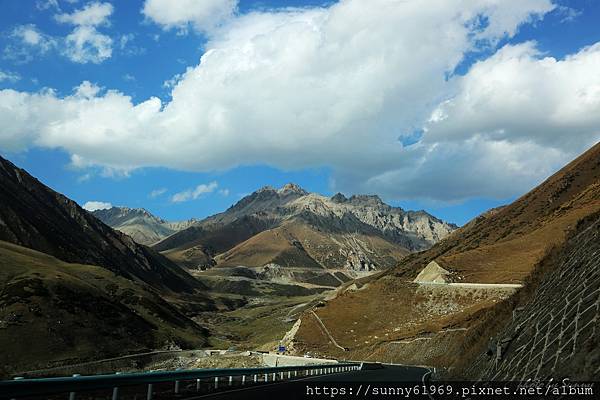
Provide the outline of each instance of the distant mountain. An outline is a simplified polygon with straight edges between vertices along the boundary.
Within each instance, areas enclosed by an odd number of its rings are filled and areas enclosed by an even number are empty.
[[[407,253],[425,249],[447,236],[457,228],[434,217],[423,211],[413,212],[390,206],[384,203],[376,196],[354,196],[347,198],[340,194],[329,198],[316,194],[309,193],[295,184],[288,184],[279,189],[267,186],[245,197],[224,212],[205,219],[164,239],[152,247],[183,265],[191,267],[215,264],[225,266],[240,265],[258,267],[271,263],[292,267],[344,268],[358,270],[370,270],[391,267]]]
[[[488,211],[425,251],[409,255],[394,268],[352,283],[336,297],[314,311],[339,344],[351,349],[349,353],[342,352],[321,333],[320,323],[309,313],[303,314],[295,339],[295,349],[351,359],[384,360],[407,364],[419,364],[442,367],[457,377],[464,377],[465,371],[478,378],[494,380],[513,379],[544,379],[550,376],[591,377],[596,375],[600,364],[593,329],[598,326],[598,309],[591,304],[598,299],[597,256],[600,214],[600,143],[590,149],[531,191],[509,205]],[[415,284],[414,279],[433,261],[445,270],[454,282],[473,284],[465,286]],[[510,289],[513,284],[525,285],[520,289]]]
[[[109,227],[69,199],[47,187],[22,169],[0,157],[0,289],[0,346],[3,350],[0,365],[10,367],[13,372],[28,368],[120,355],[130,352],[175,346],[190,348],[207,344],[208,332],[185,315],[183,310],[192,308],[196,311],[213,310],[214,304],[204,293],[205,286],[180,267],[151,249],[135,242],[128,236]],[[23,341],[25,336],[36,340]],[[172,305],[164,299],[175,300]]]
[[[124,207],[112,207],[112,208],[93,211],[92,214],[106,224],[126,234],[132,238],[138,243],[146,245],[151,245],[167,237],[176,232],[186,228],[197,222],[197,220],[193,219],[187,221],[175,222],[169,222],[155,216],[146,210]]]

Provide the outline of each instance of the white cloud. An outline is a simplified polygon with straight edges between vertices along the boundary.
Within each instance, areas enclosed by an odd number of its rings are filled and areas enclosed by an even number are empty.
[[[184,76],[184,74],[176,74],[171,78],[163,82],[163,88],[171,90],[181,81]]]
[[[573,145],[581,142],[581,136],[593,139],[600,131],[600,85],[600,43],[584,48],[562,60],[542,56],[532,41],[517,45],[504,47],[491,57],[474,65],[466,76],[457,79],[457,93],[434,111],[434,115],[445,115],[443,119],[431,120],[427,127],[426,142],[460,141],[469,137],[475,132],[488,140],[517,142],[524,137],[539,145],[557,148],[573,149]]]
[[[166,193],[168,189],[164,188],[160,188],[158,189],[152,190],[149,195],[150,198],[155,198],[160,196]]]
[[[39,0],[37,1],[36,2],[36,7],[37,9],[42,11],[46,10],[50,8],[55,8],[56,10],[60,10],[60,7],[58,3],[58,0]]]
[[[176,203],[179,202],[183,202],[196,199],[205,194],[212,193],[218,186],[217,182],[213,181],[208,184],[201,184],[197,186],[197,187],[193,189],[189,189],[175,194],[171,197],[171,201]]]
[[[57,41],[52,37],[43,33],[33,24],[21,25],[14,28],[8,37],[8,45],[4,48],[3,55],[4,58],[20,63],[25,63],[31,61],[36,55],[44,55],[50,50],[56,47]]]
[[[107,202],[93,201],[87,201],[83,206],[84,209],[91,212],[94,211],[99,210],[108,209],[112,208],[112,204]]]
[[[113,41],[111,37],[98,31],[97,27],[110,25],[109,17],[113,14],[113,6],[109,3],[92,2],[82,8],[71,13],[56,14],[55,19],[59,22],[74,25],[73,30],[65,37],[54,37],[45,34],[38,30],[36,26],[31,24],[16,27],[10,35],[10,44],[4,48],[4,57],[19,62],[29,62],[37,55],[44,54],[52,49],[59,49],[62,54],[74,62],[83,64],[88,63],[100,63],[112,56]],[[39,3],[41,7],[54,6],[54,2],[48,3]],[[131,38],[127,37],[124,43],[122,38],[120,43],[123,47]]]
[[[189,26],[193,26],[197,31],[204,32],[211,30],[233,17],[235,11],[237,7],[238,0],[180,0],[176,1],[168,0],[145,0],[142,12],[147,18],[160,25],[165,29],[177,28],[180,32],[185,32]]]
[[[65,13],[56,15],[55,18],[59,23],[66,23],[78,26],[97,26],[110,24],[109,18],[112,14],[114,10],[112,4],[108,3],[93,2],[72,13]]]
[[[513,35],[521,24],[537,19],[554,8],[547,0],[509,1],[476,0],[464,1],[412,2],[345,0],[326,8],[296,9],[253,13],[235,17],[213,31],[199,64],[172,82],[171,102],[164,103],[153,97],[136,105],[126,94],[111,90],[86,97],[75,94],[61,98],[52,92],[26,93],[8,90],[0,91],[0,120],[5,123],[0,135],[0,147],[14,150],[35,146],[61,148],[71,153],[74,165],[107,167],[110,171],[127,171],[144,166],[162,166],[184,170],[204,171],[264,163],[285,169],[330,166],[335,188],[347,192],[379,192],[389,198],[423,197],[451,201],[473,196],[506,196],[522,192],[598,138],[598,100],[600,96],[600,45],[592,46],[559,61],[538,54],[533,43],[505,47],[489,58],[473,66],[466,76],[446,79],[468,52],[493,48],[500,38]],[[424,128],[421,142],[403,148],[397,138]],[[192,199],[194,191],[189,189],[176,199]]]
[[[92,177],[92,174],[90,173],[85,173],[77,178],[77,182],[80,183],[82,183],[90,181]]]
[[[21,77],[18,73],[16,73],[9,71],[4,71],[0,70],[0,83],[4,82],[13,83],[18,81],[22,78]]]
[[[109,17],[111,16],[114,10],[112,4],[108,3],[92,2],[77,10],[72,13],[57,14],[55,18],[58,22],[75,25],[73,31],[66,36],[64,40],[65,45],[62,53],[72,61],[78,63],[100,63],[112,56],[112,49],[113,41],[111,37],[98,31],[96,27],[110,25]]]
[[[557,6],[556,11],[557,12],[562,16],[561,21],[562,22],[572,22],[574,21],[583,14],[583,12],[574,8],[566,6],[560,5],[561,6]]]
[[[78,86],[74,88],[74,92],[75,96],[85,99],[90,99],[95,97],[102,89],[98,86],[88,81],[84,81]]]
[[[219,194],[225,197],[229,196],[230,192],[230,190],[226,188],[225,189],[221,189],[219,190]]]
[[[71,61],[78,63],[99,63],[111,57],[112,53],[112,40],[109,36],[99,33],[94,27],[88,26],[79,26],[74,29],[65,39],[66,46],[63,52]]]

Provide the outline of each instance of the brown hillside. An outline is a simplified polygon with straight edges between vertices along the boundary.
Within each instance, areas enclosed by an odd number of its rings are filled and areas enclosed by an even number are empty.
[[[506,303],[507,294],[487,289],[458,289],[447,287],[434,288],[418,285],[411,282],[430,261],[435,260],[453,275],[453,280],[460,282],[489,283],[529,283],[533,272],[551,268],[554,254],[564,246],[579,221],[600,210],[600,144],[597,144],[536,188],[510,205],[486,213],[426,251],[408,256],[395,269],[384,272],[360,290],[348,290],[316,311],[338,342],[351,349],[349,354],[335,348],[320,331],[308,313],[302,315],[302,324],[296,336],[297,348],[348,358],[384,360],[451,367],[458,361],[480,353],[487,344],[487,339],[505,323],[496,313],[488,311],[501,307],[515,307],[515,302]]]
[[[47,187],[36,179],[0,156],[0,239],[12,243],[37,250],[67,262],[74,263],[98,265],[126,278],[146,283],[160,290],[191,293],[198,289],[202,289],[202,285],[185,271],[165,257],[145,246],[135,243],[130,237],[107,226],[71,200]]]
[[[207,331],[195,323],[144,285],[140,285],[97,266],[66,263],[46,254],[5,242],[0,240],[0,364],[6,373],[16,373],[28,370],[124,355],[130,353],[142,352],[175,345],[184,348],[196,348],[207,344]]]
[[[368,268],[368,265],[360,265],[360,254],[368,254],[368,258],[382,268],[388,268],[393,266],[408,253],[408,251],[380,237],[361,234],[350,235],[341,233],[330,233],[321,231],[301,220],[294,219],[287,221],[279,226],[256,235],[216,258],[218,266],[232,266],[243,265],[253,267],[259,267],[270,263],[274,263],[286,267],[311,268],[346,268],[358,270]],[[354,253],[355,257],[353,265],[346,265]]]
[[[596,380],[600,371],[600,349],[598,332],[600,328],[600,270],[598,266],[598,255],[600,251],[600,215],[595,215],[580,223],[574,236],[556,257],[553,268],[540,275],[533,286],[529,299],[502,330],[490,340],[490,349],[495,353],[497,343],[501,343],[500,359],[488,352],[481,354],[467,369],[463,374],[477,379],[492,380],[538,380],[547,381],[553,377],[567,377],[573,380]]]

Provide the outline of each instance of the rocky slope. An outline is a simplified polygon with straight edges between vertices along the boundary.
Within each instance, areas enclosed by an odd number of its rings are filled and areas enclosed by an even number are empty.
[[[93,211],[92,214],[97,218],[106,224],[126,234],[132,238],[138,243],[146,245],[151,245],[167,237],[180,230],[187,228],[197,222],[193,219],[179,222],[169,222],[155,216],[146,210],[124,207],[112,207],[112,208]]]
[[[350,348],[350,354],[341,352],[322,333],[310,313],[305,313],[295,339],[298,351],[309,351],[351,359],[365,359],[424,364],[445,367],[459,375],[479,355],[486,352],[489,338],[494,336],[512,319],[512,311],[531,301],[529,295],[539,276],[558,267],[558,258],[574,235],[579,224],[600,212],[600,145],[599,143],[536,188],[513,203],[482,215],[426,251],[407,256],[397,267],[352,283],[335,298],[315,311],[341,345]],[[432,260],[452,275],[453,282],[485,284],[525,284],[513,294],[497,287],[474,286],[426,285],[412,282]],[[557,283],[558,287],[568,284],[565,272]],[[562,296],[557,290],[554,295],[558,298]],[[580,342],[575,346],[586,346]],[[389,316],[383,320],[380,315]]]
[[[7,160],[0,157],[0,232],[0,239],[12,243],[37,250],[67,262],[98,265],[126,278],[146,283],[155,288],[181,292],[191,292],[201,287],[198,281],[168,259],[149,248],[136,243],[130,237],[107,226],[71,200],[47,187],[30,175]]]
[[[271,263],[293,267],[343,268],[366,271],[391,267],[408,252],[426,249],[455,230],[456,226],[444,222],[422,211],[412,212],[384,204],[377,196],[354,196],[347,198],[339,193],[331,198],[309,193],[293,183],[278,189],[265,187],[244,198],[224,212],[208,218],[163,240],[155,245],[154,249],[163,252],[183,265],[204,267],[210,262],[226,266],[242,265],[249,266],[260,266]]]

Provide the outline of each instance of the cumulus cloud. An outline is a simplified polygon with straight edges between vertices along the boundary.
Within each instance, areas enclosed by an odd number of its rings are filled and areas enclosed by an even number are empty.
[[[83,206],[84,209],[91,212],[94,211],[99,210],[108,209],[112,208],[112,204],[107,202],[95,201],[87,201]]]
[[[191,26],[198,31],[205,32],[213,29],[226,21],[232,17],[237,7],[238,0],[204,0],[200,1],[192,0],[180,0],[176,1],[168,0],[145,0],[142,12],[145,17],[166,29],[176,28],[181,32],[185,32]]]
[[[192,189],[189,189],[175,194],[171,197],[171,201],[175,203],[188,201],[190,200],[194,200],[205,194],[211,193],[215,191],[218,186],[217,182],[213,181],[208,184],[201,184]]]
[[[559,148],[571,148],[581,141],[582,136],[592,139],[600,132],[600,77],[597,70],[600,66],[600,43],[584,48],[562,60],[541,56],[533,41],[516,45],[507,45],[491,57],[474,65],[465,76],[457,79],[458,93],[435,109],[427,126],[426,142],[453,141],[465,140],[475,132],[488,140],[518,142],[524,137],[538,145]]]
[[[413,2],[344,0],[329,7],[258,12],[236,16],[212,31],[200,63],[166,84],[171,90],[171,101],[164,103],[153,97],[135,105],[128,95],[112,90],[61,97],[52,92],[28,93],[6,90],[0,92],[0,119],[6,123],[0,135],[0,148],[21,149],[34,145],[68,150],[75,166],[104,166],[116,172],[148,166],[162,166],[185,170],[204,171],[263,163],[286,169],[325,166],[331,167],[334,189],[350,192],[378,192],[389,198],[414,197],[452,201],[472,196],[507,196],[525,190],[598,138],[599,114],[592,111],[600,98],[599,45],[590,46],[559,61],[537,53],[534,42],[501,48],[491,57],[474,65],[466,75],[448,78],[467,53],[496,46],[500,39],[515,34],[521,24],[538,19],[555,8],[548,0],[504,1],[480,0],[465,1]],[[422,131],[420,141],[404,147],[398,138]],[[171,200],[184,201],[195,197],[192,188]]]

